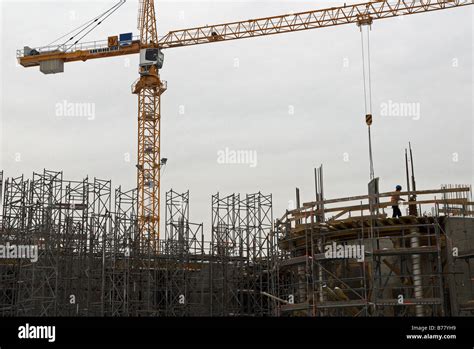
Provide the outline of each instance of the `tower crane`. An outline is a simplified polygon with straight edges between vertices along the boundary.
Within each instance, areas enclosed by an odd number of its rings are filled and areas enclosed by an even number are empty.
[[[159,39],[158,35],[154,0],[139,0],[138,21],[139,36],[111,36],[107,40],[83,43],[75,42],[70,45],[51,45],[35,48],[24,47],[16,52],[19,63],[24,67],[39,66],[41,73],[52,74],[64,72],[64,63],[135,54],[140,54],[139,77],[132,87],[132,92],[138,96],[138,152],[137,156],[138,226],[142,246],[157,251],[160,232],[160,169],[162,162],[160,158],[161,121],[161,97],[167,88],[166,82],[160,78],[160,72],[164,59],[163,50],[174,48],[248,38],[266,36],[347,24],[368,25],[377,20],[472,5],[474,0],[384,0],[354,4],[289,14],[225,23],[172,31]]]

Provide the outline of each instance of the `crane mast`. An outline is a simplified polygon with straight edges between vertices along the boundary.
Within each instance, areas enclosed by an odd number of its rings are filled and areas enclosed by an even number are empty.
[[[160,224],[160,170],[161,164],[160,151],[161,95],[166,91],[166,83],[162,82],[159,75],[160,64],[158,63],[160,52],[158,45],[158,37],[156,25],[156,18],[154,0],[141,0],[139,8],[138,25],[140,32],[140,44],[149,48],[140,50],[140,64],[139,68],[140,76],[132,88],[132,92],[138,96],[138,138],[137,171],[138,206],[137,211],[141,250],[151,250],[157,252],[159,248]]]

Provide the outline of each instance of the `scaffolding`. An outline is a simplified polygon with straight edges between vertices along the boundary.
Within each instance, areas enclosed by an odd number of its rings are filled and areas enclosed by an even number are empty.
[[[210,295],[209,260],[209,242],[204,240],[203,224],[189,223],[189,191],[181,194],[171,190],[166,193],[166,222],[164,255],[166,259],[166,316],[203,316],[208,315],[208,307]]]
[[[408,200],[409,212],[424,212],[420,215],[409,215],[398,218],[390,218],[384,210],[393,203],[381,201],[394,193],[378,193],[378,178],[369,185],[369,195],[326,200],[322,196],[322,182],[318,172],[316,190],[316,200],[288,212],[277,222],[275,227],[280,255],[276,260],[279,278],[278,286],[278,314],[284,316],[444,316],[449,314],[457,302],[456,297],[449,298],[445,295],[456,291],[451,281],[452,271],[447,273],[443,270],[453,263],[448,243],[450,238],[444,229],[450,217],[463,217],[465,223],[474,221],[465,219],[472,215],[471,187],[467,186],[444,186],[440,189],[408,192],[400,194],[418,197],[416,202]],[[464,245],[473,240],[472,235],[473,225],[465,230]],[[429,195],[440,195],[442,199],[422,199],[418,198]],[[464,309],[472,309],[472,303],[467,302]],[[468,272],[463,272],[462,280],[467,280]],[[416,210],[411,209],[414,204],[418,206]],[[342,205],[355,201],[359,203]],[[463,253],[463,258],[471,255]],[[472,291],[469,299],[474,299]]]
[[[271,314],[273,300],[265,294],[275,294],[275,276],[272,272],[272,259],[274,255],[275,242],[272,227],[273,216],[271,195],[264,195],[260,193],[250,194],[241,199],[239,193],[223,197],[217,194],[212,197],[212,237],[211,241],[212,261],[211,265],[212,283],[212,293],[213,297],[211,315],[216,316],[263,316]]]
[[[23,176],[3,179],[0,171],[2,198],[0,239],[0,316],[357,316],[427,316],[470,315],[474,314],[474,291],[472,281],[474,267],[473,206],[470,186],[444,186],[440,189],[411,191],[399,193],[416,199],[406,201],[406,216],[391,219],[386,212],[391,203],[383,200],[394,193],[378,193],[378,178],[370,183],[368,195],[334,199],[325,199],[321,168],[316,171],[316,201],[300,204],[298,195],[298,207],[273,222],[272,196],[259,193],[249,194],[213,195],[211,199],[212,223],[207,235],[203,223],[190,223],[190,191],[181,193],[171,190],[166,193],[165,233],[158,250],[142,243],[137,217],[137,190],[112,189],[111,181],[85,178],[78,181],[64,180],[62,172],[44,170],[27,179]]]
[[[159,251],[141,243],[137,217],[137,189],[123,191],[119,186],[112,195],[111,181],[86,178],[80,181],[64,180],[62,172],[45,171],[33,174],[31,179],[20,177],[5,180],[1,223],[0,245],[37,249],[37,259],[13,257],[0,259],[0,316],[147,316],[270,315],[272,300],[261,293],[270,294],[274,284],[270,268],[273,245],[271,238],[272,226],[272,208],[271,195],[251,194],[240,200],[239,196],[229,196],[212,209],[216,223],[210,240],[205,239],[203,224],[189,223],[189,191],[181,194],[171,190],[166,193],[166,226],[164,239],[159,241]]]
[[[0,309],[2,316],[108,316],[154,314],[155,305],[151,286],[155,260],[137,248],[139,240],[136,227],[136,191],[121,192],[120,188],[116,190],[114,199],[116,212],[112,212],[111,181],[98,180],[65,181],[62,173],[45,170],[42,174],[34,173],[31,180],[19,177],[6,180],[0,241],[1,245],[37,249],[37,262],[24,258],[9,258],[0,260],[0,272],[1,278]]]

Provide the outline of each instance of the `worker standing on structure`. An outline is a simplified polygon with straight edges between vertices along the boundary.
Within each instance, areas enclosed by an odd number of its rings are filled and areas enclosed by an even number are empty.
[[[400,197],[400,193],[402,189],[402,188],[399,184],[398,186],[397,184],[395,193],[391,196],[391,201],[393,212],[392,218],[397,218],[402,216],[399,206],[399,202],[402,201],[406,201]]]

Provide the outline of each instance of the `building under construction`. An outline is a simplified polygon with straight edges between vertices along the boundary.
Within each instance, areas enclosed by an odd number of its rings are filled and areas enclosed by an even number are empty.
[[[455,185],[429,190],[416,190],[414,185],[401,195],[407,199],[403,218],[390,218],[385,210],[392,204],[386,199],[394,193],[379,193],[378,179],[374,177],[371,140],[372,108],[369,37],[371,25],[380,20],[463,7],[474,4],[472,0],[382,0],[320,9],[170,31],[159,37],[154,0],[138,0],[138,37],[130,32],[110,35],[104,40],[84,42],[85,37],[126,3],[121,0],[107,10],[47,45],[34,48],[25,46],[17,51],[18,63],[25,68],[38,67],[43,74],[62,74],[66,63],[139,55],[139,77],[131,87],[138,100],[136,190],[113,189],[110,181],[86,178],[78,181],[64,180],[62,172],[34,173],[32,177],[0,178],[0,314],[4,316],[410,316],[472,315],[474,310],[473,268],[474,242],[474,213],[470,186]],[[359,196],[327,200],[323,191],[322,167],[316,173],[316,193],[314,202],[301,203],[297,194],[297,206],[275,221],[271,194],[212,195],[210,227],[190,222],[190,192],[166,192],[165,221],[161,220],[161,171],[167,160],[161,156],[162,96],[169,86],[161,76],[164,60],[164,50],[332,27],[346,24],[357,25],[361,33],[365,118],[368,130],[371,183]]]
[[[474,312],[474,217],[470,186],[444,186],[439,189],[402,192],[409,200],[401,209],[406,212],[402,218],[390,218],[386,210],[391,204],[386,199],[394,193],[378,193],[378,178],[370,182],[367,195],[325,200],[321,167],[316,173],[316,201],[300,204],[298,195],[296,207],[274,221],[271,196],[259,193],[243,195],[212,195],[212,228],[189,222],[189,192],[179,193],[171,190],[166,193],[165,235],[156,248],[144,243],[138,230],[136,190],[124,191],[119,188],[112,192],[111,181],[97,180],[65,181],[61,172],[34,173],[32,177],[0,178],[2,203],[0,242],[3,254],[0,260],[0,312],[2,316],[413,316],[472,316]],[[36,248],[37,255],[34,259],[5,252],[27,247]]]

